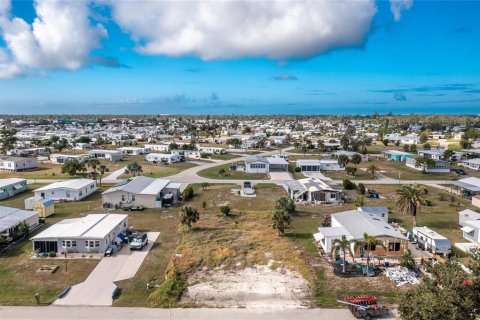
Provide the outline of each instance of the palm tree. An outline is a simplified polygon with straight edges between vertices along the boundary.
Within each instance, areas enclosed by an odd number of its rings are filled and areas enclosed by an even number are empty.
[[[415,228],[417,224],[417,214],[421,206],[426,204],[427,201],[425,197],[428,192],[426,188],[417,184],[412,185],[404,185],[400,188],[396,190],[397,199],[396,201],[396,205],[400,210],[404,214],[412,214],[412,228]]]
[[[179,214],[181,224],[185,225],[190,230],[192,226],[192,223],[194,223],[198,221],[200,217],[197,209],[193,207],[189,206],[183,206]]]
[[[136,162],[132,162],[127,165],[127,168],[128,172],[132,173],[134,177],[138,174],[142,172],[143,172],[141,165],[140,165]]]
[[[339,155],[337,160],[340,166],[343,168],[348,164],[350,160],[349,159],[347,155],[342,154],[340,155]]]
[[[352,241],[347,239],[345,235],[342,235],[341,239],[334,239],[332,242],[332,248],[331,252],[332,256],[337,256],[341,250],[343,253],[343,263],[342,270],[344,274],[346,271],[346,261],[345,263],[346,254],[347,250],[351,257],[354,257],[351,247]]]
[[[97,159],[91,159],[87,161],[87,166],[91,168],[92,170],[90,173],[90,174],[94,180],[97,180],[98,173],[97,171],[97,167],[100,166],[100,161]]]
[[[364,233],[363,235],[363,239],[355,241],[355,246],[358,247],[366,247],[367,253],[367,268],[369,267],[370,257],[370,253],[372,249],[373,248],[377,246],[385,247],[382,241],[375,237],[368,234],[369,233]]]
[[[375,173],[379,171],[379,167],[375,164],[374,165],[373,163],[368,166],[367,171],[371,173],[373,177],[375,177]]]
[[[291,216],[284,210],[279,210],[277,209],[273,212],[272,217],[272,228],[277,230],[278,231],[278,235],[284,235],[286,227],[291,223]]]
[[[99,168],[99,173],[98,171],[99,177],[99,182],[101,188],[102,185],[102,180],[105,173],[109,171],[108,167],[105,165],[100,165]]]
[[[277,200],[275,205],[275,209],[280,211],[284,211],[288,214],[291,214],[295,212],[295,205],[292,199],[288,198],[290,197],[283,196]]]

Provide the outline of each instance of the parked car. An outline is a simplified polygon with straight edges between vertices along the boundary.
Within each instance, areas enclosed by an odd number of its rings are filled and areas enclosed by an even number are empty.
[[[147,234],[143,233],[134,233],[132,236],[132,240],[130,241],[129,248],[132,250],[141,250],[144,246],[148,244],[148,239]]]
[[[140,205],[139,206],[135,206],[130,204],[125,204],[123,205],[122,206],[122,210],[125,211],[143,211],[144,209],[144,207]]]
[[[459,175],[466,175],[466,172],[462,169],[456,168],[458,169],[452,169],[452,171]]]

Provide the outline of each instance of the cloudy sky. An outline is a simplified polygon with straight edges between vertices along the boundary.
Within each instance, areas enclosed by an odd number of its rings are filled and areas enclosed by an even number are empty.
[[[20,1],[0,0],[0,113],[219,113],[223,114],[298,113],[368,113],[373,112],[480,113],[480,1],[374,0],[289,1],[285,0],[254,1],[250,0],[185,1],[137,0],[50,0]]]

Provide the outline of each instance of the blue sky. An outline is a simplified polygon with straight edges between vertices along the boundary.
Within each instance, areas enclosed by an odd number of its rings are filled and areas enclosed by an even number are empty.
[[[48,7],[41,2],[13,1],[4,14],[3,25],[0,0],[0,46],[4,54],[0,50],[0,77],[0,113],[104,113],[267,114],[320,114],[388,112],[401,113],[480,113],[480,1],[413,1],[401,11],[401,17],[394,19],[390,1],[377,2],[349,8],[350,2],[340,9],[333,7],[334,19],[326,22],[332,36],[311,36],[324,22],[321,14],[310,23],[299,20],[289,20],[289,30],[297,28],[301,32],[283,40],[275,30],[260,32],[258,37],[242,39],[243,33],[235,29],[237,24],[224,22],[225,16],[220,16],[221,23],[206,27],[199,22],[198,29],[191,28],[188,38],[176,37],[178,29],[184,27],[176,22],[157,25],[155,21],[174,17],[180,20],[199,15],[195,8],[177,17],[181,9],[157,6],[149,9],[154,15],[152,22],[132,19],[129,14],[142,16],[142,12],[133,12],[125,0],[125,7],[105,1],[80,6],[71,12],[77,17],[85,15],[85,19],[72,26],[55,21],[59,8]],[[25,44],[8,36],[19,32],[11,30],[14,17],[22,18],[27,27],[20,30],[37,37],[31,56],[25,57],[19,51],[12,49]],[[250,34],[266,28],[263,21],[287,9],[283,8],[257,19],[239,16],[231,19],[247,20]],[[42,30],[30,31],[39,5],[44,25],[49,25],[48,38],[41,38]],[[230,36],[240,38],[240,45],[233,43]],[[319,12],[329,9],[330,2],[326,2]],[[226,30],[213,30],[220,24]],[[149,29],[160,30],[152,35]],[[54,53],[47,48],[56,47]]]

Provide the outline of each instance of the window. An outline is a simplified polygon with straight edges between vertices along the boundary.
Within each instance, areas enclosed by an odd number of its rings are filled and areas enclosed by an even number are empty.
[[[68,191],[66,191],[66,197],[69,198],[70,198],[70,192]]]
[[[69,248],[76,247],[76,240],[63,240],[62,243],[62,247],[65,248]]]
[[[93,189],[94,187],[93,183],[90,187],[90,189]]]
[[[252,163],[250,166],[250,168],[255,169],[262,169],[266,168],[266,165],[262,163]]]
[[[85,241],[85,247],[90,248],[98,248],[100,245],[100,241],[98,240],[89,240]]]
[[[122,202],[125,201],[125,195],[121,195],[121,200]]]
[[[389,251],[394,252],[399,252],[400,250],[400,246],[402,245],[398,242],[389,242],[389,246],[388,247]]]
[[[82,196],[83,195],[82,191],[79,191],[79,196]]]
[[[132,201],[135,201],[135,195],[132,195],[131,198]]]
[[[376,245],[371,245],[370,247],[370,251],[375,251],[376,249]],[[365,244],[364,250],[367,251],[368,250],[368,246],[366,245]]]

